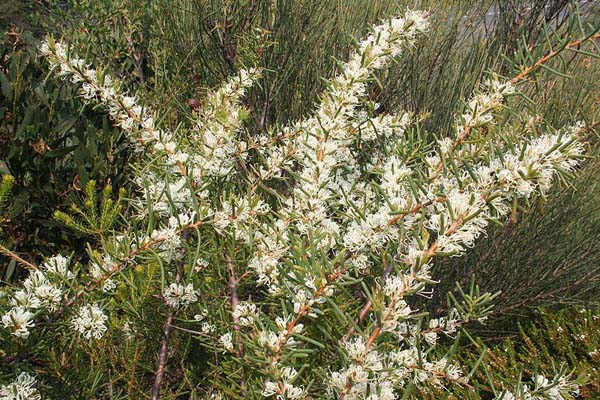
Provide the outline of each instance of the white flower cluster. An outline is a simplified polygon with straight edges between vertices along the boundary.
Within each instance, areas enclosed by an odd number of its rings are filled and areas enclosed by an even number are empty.
[[[267,350],[272,356],[274,360],[279,356],[285,347],[293,347],[298,344],[298,343],[291,334],[301,334],[305,326],[299,322],[291,326],[291,315],[285,318],[277,317],[275,321],[277,329],[276,331],[266,330],[261,330],[258,335],[257,340],[258,344],[265,350]]]
[[[107,108],[110,115],[118,126],[122,128],[129,136],[138,151],[142,151],[146,145],[152,143],[156,149],[172,153],[175,147],[171,132],[163,131],[156,128],[153,115],[149,110],[138,104],[138,99],[121,92],[119,82],[109,75],[101,73],[92,68],[82,59],[71,57],[66,46],[59,42],[48,41],[42,43],[39,49],[40,53],[47,58],[56,70],[58,75],[70,79],[71,83],[81,84],[80,93],[86,100],[97,99]]]
[[[142,194],[138,206],[142,214],[147,212],[150,204],[153,211],[164,217],[169,217],[173,216],[173,208],[180,210],[183,214],[189,205],[192,194],[186,178],[175,174],[168,181],[166,177],[157,175],[156,173],[151,172],[141,176],[137,177],[136,182],[142,190]]]
[[[36,385],[36,379],[26,372],[21,372],[14,381],[6,385],[0,385],[0,400],[41,400],[41,396],[37,388],[33,387]]]
[[[33,318],[34,314],[23,307],[19,306],[14,307],[2,316],[2,324],[5,329],[9,329],[12,331],[12,335],[22,338],[27,338],[30,333],[29,328],[34,326]]]
[[[95,302],[94,304],[81,306],[77,314],[73,318],[71,322],[73,328],[87,339],[101,339],[107,330],[106,322],[108,318],[102,309]]]
[[[198,181],[208,176],[226,177],[231,171],[237,159],[236,154],[246,154],[246,144],[237,138],[237,134],[244,119],[245,110],[240,103],[246,91],[260,76],[260,71],[253,69],[246,70],[242,69],[237,75],[232,78],[219,90],[208,94],[205,107],[202,107],[197,117],[197,125],[195,134],[199,135],[198,143],[201,147],[198,154],[193,157],[191,161],[193,168],[193,176]]]
[[[339,174],[343,166],[351,167],[358,164],[349,147],[360,138],[358,126],[363,126],[390,137],[401,134],[409,121],[408,116],[394,117],[379,117],[365,121],[356,119],[357,108],[364,102],[368,80],[375,71],[384,67],[407,46],[412,46],[417,34],[424,31],[427,26],[426,18],[422,12],[409,12],[403,17],[394,18],[374,28],[374,32],[359,44],[358,50],[351,55],[349,61],[341,66],[341,73],[333,79],[329,88],[322,96],[314,117],[301,121],[292,127],[284,129],[280,146],[268,147],[263,152],[269,166],[267,175],[274,176],[273,165],[282,166],[286,163],[271,161],[275,159],[280,160],[283,154],[290,154],[299,165],[299,171],[294,171],[297,183],[292,194],[285,202],[283,208],[278,211],[279,220],[275,222],[276,229],[269,228],[258,231],[255,240],[259,245],[259,250],[249,265],[259,274],[259,282],[267,284],[270,292],[275,293],[280,291],[279,285],[278,260],[287,253],[283,250],[287,245],[287,231],[294,228],[302,234],[318,238],[317,246],[325,250],[334,248],[340,234],[340,224],[332,216],[331,204],[340,196],[340,187],[352,188],[357,174]],[[374,135],[367,133],[367,137]]]
[[[225,350],[229,352],[233,352],[234,350],[233,341],[233,337],[231,333],[232,332],[227,332],[219,337],[219,341]]]
[[[278,169],[288,168],[295,184],[276,212],[277,220],[256,227],[254,239],[257,249],[249,265],[271,294],[285,294],[294,312],[288,317],[295,329],[300,318],[319,316],[312,307],[333,294],[333,286],[328,282],[318,289],[302,282],[311,274],[286,269],[295,263],[289,243],[296,235],[305,236],[316,250],[331,253],[331,259],[336,259],[343,248],[346,262],[356,262],[359,271],[368,267],[370,258],[395,243],[400,273],[390,275],[382,289],[384,298],[381,320],[369,337],[369,346],[375,346],[381,332],[391,332],[407,340],[412,355],[421,352],[414,347],[417,327],[407,322],[415,314],[405,298],[424,291],[432,282],[431,270],[433,257],[445,255],[459,255],[472,246],[491,220],[507,215],[513,198],[526,198],[549,189],[555,170],[573,170],[584,147],[576,141],[576,131],[550,134],[502,148],[500,152],[479,157],[473,146],[463,144],[469,134],[492,126],[495,114],[514,90],[510,83],[490,80],[468,100],[464,113],[457,119],[454,138],[440,139],[437,150],[426,156],[422,167],[412,161],[409,165],[401,154],[394,154],[404,146],[404,133],[412,121],[407,113],[369,118],[358,108],[364,101],[367,80],[376,69],[382,68],[428,25],[422,13],[409,13],[403,18],[394,19],[374,28],[375,33],[362,42],[323,96],[314,117],[301,121],[279,133],[277,146],[264,146],[262,157],[266,162],[259,175],[268,178],[278,176]],[[333,392],[351,397],[357,374],[365,378],[352,398],[364,398],[371,394],[385,397],[406,379],[391,379],[377,367],[367,373],[351,370],[363,366],[362,362],[341,371],[332,384]],[[457,367],[444,360],[426,362],[418,368],[406,368],[430,383],[438,384],[442,378],[457,383],[464,383]],[[261,329],[257,343],[270,351],[273,369],[281,369],[277,362],[285,348],[293,349],[297,343],[286,330],[275,332]],[[381,151],[373,154],[366,167],[376,178],[370,182],[355,168],[359,163],[351,148],[359,140],[371,140],[382,137]],[[460,323],[455,315],[430,321],[422,336],[426,344],[435,345],[439,333],[452,334]],[[391,363],[392,354],[369,350],[364,354]],[[338,280],[345,275],[338,270],[328,272]]]
[[[515,392],[504,391],[494,400],[562,400],[571,399],[579,395],[579,385],[569,380],[567,376],[559,375],[555,376],[551,381],[542,374],[537,374],[532,377],[532,386],[525,384],[519,386]]]
[[[372,214],[367,214],[362,222],[352,222],[344,242],[351,252],[376,251],[390,241],[400,241],[405,269],[399,276],[389,276],[383,290],[385,301],[380,323],[371,333],[370,340],[375,343],[381,332],[395,331],[400,327],[405,328],[404,320],[410,318],[412,311],[405,298],[420,292],[431,282],[431,262],[434,256],[462,254],[483,232],[490,219],[501,217],[509,211],[508,203],[515,197],[529,197],[535,192],[544,193],[549,187],[555,170],[572,170],[576,164],[575,160],[584,148],[567,133],[545,135],[506,150],[502,158],[488,157],[470,171],[457,169],[453,175],[436,176],[437,167],[429,169],[429,184],[417,198],[411,193],[408,185],[412,182],[407,179],[412,173],[394,163],[392,174],[399,177],[392,180],[397,183],[396,189],[385,198],[384,204]],[[394,203],[393,195],[400,192],[405,183],[403,201],[411,204],[395,210],[389,206]],[[356,378],[351,378],[340,393],[351,395]],[[398,228],[394,214],[399,211],[407,216]],[[436,337],[433,331],[425,338],[432,343]],[[358,388],[358,398],[366,393]],[[401,232],[405,232],[406,238],[398,237]],[[428,229],[432,234],[423,235]],[[402,211],[412,208],[416,211]],[[414,221],[426,221],[419,224]],[[334,383],[334,388],[340,388]]]
[[[63,279],[72,279],[74,276],[72,272],[68,269],[69,265],[69,258],[61,255],[56,255],[46,260],[42,266],[45,270]]]
[[[52,312],[56,311],[63,301],[65,290],[63,283],[64,281],[73,279],[74,275],[68,268],[69,264],[69,258],[60,255],[56,255],[46,260],[39,269],[31,271],[29,275],[22,283],[22,288],[15,291],[9,303],[13,308],[3,315],[1,319],[3,328],[12,330],[12,335],[22,338],[27,338],[30,333],[30,329],[35,325],[34,320],[34,315],[39,311],[43,311]]]
[[[165,301],[169,306],[174,308],[185,307],[198,301],[198,297],[199,291],[194,288],[192,282],[186,285],[174,283],[172,283],[166,287],[163,292],[163,297]]]
[[[247,327],[254,326],[255,322],[259,319],[259,311],[256,305],[250,302],[249,301],[238,303],[232,313],[233,318],[239,321],[240,326]]]
[[[426,353],[420,352],[414,347],[402,350],[393,350],[385,354],[371,348],[368,342],[360,336],[343,343],[344,348],[350,360],[350,365],[341,371],[331,373],[331,379],[330,394],[336,393],[347,400],[370,399],[392,400],[398,398],[396,389],[409,383],[420,384],[425,382],[435,386],[441,386],[445,382],[452,382],[456,384],[465,384],[466,380],[460,367],[443,358],[434,362],[428,361]]]
[[[116,270],[117,264],[110,255],[106,254],[103,258],[100,264],[92,261],[89,265],[89,273],[91,278],[97,281],[103,281],[102,290],[106,293],[112,293],[116,287],[116,283],[112,278],[105,278]]]
[[[302,387],[294,386],[292,382],[298,374],[296,370],[290,367],[285,367],[279,371],[281,386],[277,383],[269,381],[265,382],[264,388],[261,394],[266,397],[276,396],[276,399],[286,399],[295,400],[305,398],[306,394],[304,389]]]
[[[267,214],[270,210],[270,207],[260,199],[249,199],[243,198],[229,200],[223,199],[222,204],[222,208],[214,213],[213,218],[213,224],[218,233],[222,234],[226,232],[235,232],[240,239],[249,240],[249,228],[257,224],[259,216]]]
[[[456,131],[459,135],[464,134],[465,130],[487,125],[494,121],[493,111],[502,105],[505,96],[514,93],[514,88],[510,83],[493,79],[485,82],[483,86],[484,90],[474,94],[468,102],[465,112],[459,117]]]

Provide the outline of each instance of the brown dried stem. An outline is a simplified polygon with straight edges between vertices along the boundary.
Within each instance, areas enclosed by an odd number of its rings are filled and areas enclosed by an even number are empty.
[[[158,367],[155,375],[155,379],[152,391],[152,400],[159,400],[161,388],[163,383],[166,366],[168,359],[170,334],[171,334],[172,323],[176,316],[178,311],[178,309],[174,307],[170,307],[164,324],[162,329],[163,335],[160,346],[158,363]],[[178,285],[182,282],[184,273],[184,261],[178,263],[175,281]],[[183,236],[183,240],[187,239],[188,231],[184,231]]]

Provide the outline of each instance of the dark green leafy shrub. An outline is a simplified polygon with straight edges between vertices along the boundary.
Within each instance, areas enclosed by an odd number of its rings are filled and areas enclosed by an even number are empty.
[[[112,126],[110,119],[88,107],[82,106],[75,89],[59,80],[48,79],[47,63],[37,58],[35,40],[29,34],[4,36],[0,48],[0,166],[2,174],[9,174],[14,177],[15,184],[7,201],[3,225],[5,245],[29,260],[32,254],[48,254],[61,252],[82,254],[77,236],[65,232],[61,223],[53,219],[53,212],[66,208],[78,198],[78,193],[92,180],[121,187],[128,184],[122,169],[126,168],[129,152],[120,132]]]

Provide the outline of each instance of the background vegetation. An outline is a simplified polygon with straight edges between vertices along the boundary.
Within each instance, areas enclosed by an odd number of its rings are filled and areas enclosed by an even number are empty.
[[[66,231],[51,215],[79,201],[79,192],[91,180],[117,188],[128,187],[128,161],[132,155],[120,133],[102,113],[81,105],[74,88],[48,77],[47,64],[35,56],[38,37],[46,33],[63,36],[90,60],[131,84],[142,85],[138,97],[161,102],[168,111],[166,118],[172,125],[187,119],[206,91],[242,66],[259,65],[267,71],[248,97],[250,131],[262,131],[298,118],[311,109],[324,84],[319,78],[332,76],[338,59],[344,59],[354,40],[372,23],[407,7],[430,8],[434,13],[431,33],[410,56],[402,59],[382,79],[385,89],[374,87],[370,97],[382,104],[382,110],[410,109],[423,116],[422,127],[433,135],[445,135],[461,102],[490,70],[509,77],[547,52],[580,36],[582,26],[600,26],[600,6],[592,1],[449,1],[283,0],[276,2],[253,0],[152,0],[144,7],[131,0],[22,1],[12,0],[0,4],[2,36],[0,51],[0,170],[16,179],[4,208],[2,247],[31,262],[34,254],[72,253],[75,259],[85,257],[78,235]],[[554,127],[583,118],[589,127],[590,158],[574,184],[529,207],[529,214],[516,210],[509,225],[495,228],[467,257],[447,262],[435,273],[445,282],[468,284],[473,274],[484,290],[503,291],[497,299],[498,314],[536,317],[534,322],[519,329],[502,317],[477,333],[491,340],[510,335],[512,340],[494,345],[485,362],[515,375],[525,359],[547,365],[552,358],[600,381],[597,354],[590,356],[598,347],[597,331],[600,322],[593,312],[554,311],[559,304],[592,303],[599,297],[600,258],[598,230],[600,223],[600,187],[596,141],[600,100],[600,64],[586,52],[599,53],[597,45],[563,54],[534,76],[521,99],[514,100],[533,115]],[[62,353],[57,352],[55,365],[48,366],[49,374],[60,377],[59,382],[89,382],[79,388],[63,386],[65,397],[69,392],[85,398],[94,392],[94,376],[76,379],[82,371],[67,369]],[[115,355],[105,354],[108,363],[124,366],[111,372],[118,381],[134,367],[151,372],[151,354],[139,354],[132,344],[129,360],[110,359]],[[8,286],[21,277],[14,258],[3,257],[0,278]],[[180,350],[190,358],[206,356],[191,343],[181,343]],[[7,373],[19,360],[2,360],[1,372]],[[583,393],[591,399],[598,395],[598,385],[590,385]],[[446,298],[438,298],[433,313],[446,307]],[[572,341],[570,336],[585,334],[587,341]],[[475,376],[483,383],[487,379],[479,369]],[[69,366],[77,366],[80,355],[69,360]],[[542,314],[531,310],[540,306],[548,307]],[[68,342],[53,348],[68,351]],[[473,345],[474,362],[481,352]],[[554,334],[559,326],[566,332],[562,335]],[[438,293],[449,291],[451,287],[439,287]],[[150,337],[159,332],[144,332]],[[127,395],[134,395],[129,385]]]

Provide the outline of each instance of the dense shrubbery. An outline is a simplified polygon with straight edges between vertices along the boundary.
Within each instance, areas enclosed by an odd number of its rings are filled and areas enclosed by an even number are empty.
[[[596,240],[587,231],[597,218],[595,163],[590,161],[578,181],[567,173],[581,149],[572,141],[592,140],[596,123],[594,47],[585,40],[569,44],[559,56],[534,65],[541,56],[587,34],[577,18],[563,19],[565,1],[529,9],[525,23],[512,32],[500,19],[487,34],[456,18],[466,9],[456,5],[431,16],[439,23],[413,54],[392,65],[377,45],[398,53],[424,27],[415,13],[406,21],[379,28],[400,34],[395,40],[372,35],[373,48],[360,47],[350,64],[338,62],[336,81],[319,81],[315,77],[332,75],[336,65],[330,55],[348,56],[347,35],[363,32],[367,24],[398,12],[389,2],[373,3],[352,12],[328,2],[280,2],[276,8],[264,2],[190,2],[192,9],[178,9],[160,1],[143,10],[128,1],[80,2],[61,12],[47,8],[49,29],[67,33],[73,49],[51,44],[43,49],[62,81],[48,76],[25,36],[11,35],[2,59],[4,109],[0,126],[12,143],[2,148],[5,163],[16,179],[5,207],[3,252],[10,261],[4,279],[16,282],[31,270],[22,290],[4,289],[1,339],[8,344],[0,354],[9,382],[21,371],[36,372],[43,383],[41,391],[55,396],[127,398],[164,396],[254,398],[286,393],[287,398],[378,395],[440,396],[439,383],[450,383],[458,397],[479,396],[463,386],[471,364],[477,389],[491,384],[529,399],[536,390],[553,396],[557,389],[541,375],[554,374],[564,396],[577,390],[566,370],[545,364],[541,371],[526,370],[537,379],[526,396],[520,377],[507,365],[468,359],[461,339],[444,354],[435,346],[442,331],[452,335],[466,323],[487,317],[490,296],[457,294],[450,310],[441,297],[418,302],[407,299],[431,284],[430,259],[436,259],[437,293],[448,294],[456,281],[466,283],[475,269],[486,291],[504,290],[495,300],[505,312],[536,304],[589,299],[597,287]],[[488,68],[520,78],[518,66],[535,65],[523,74],[536,81],[506,101],[512,87],[494,79],[486,88],[479,84]],[[548,202],[545,216],[520,214],[527,209],[540,210],[552,175],[578,188],[569,215],[559,205],[574,193],[568,188]],[[440,261],[473,245],[487,223],[510,214],[510,228],[500,228],[468,258]],[[122,214],[117,196],[92,180],[121,187],[133,182]],[[108,109],[111,119],[78,104],[75,95]],[[552,125],[578,120],[586,122],[554,136]],[[503,249],[514,256],[501,264],[490,255]],[[232,74],[238,76],[219,90],[205,90]],[[25,389],[31,385],[27,373],[14,381]],[[300,119],[319,100],[316,117]],[[102,63],[102,70],[88,70],[87,62]],[[541,20],[554,24],[557,33],[542,27]],[[89,61],[80,61],[69,52],[87,54]],[[465,6],[474,15],[489,8]],[[465,106],[460,99],[479,86]],[[91,247],[76,245],[75,238],[85,238]],[[378,361],[397,373],[391,375],[377,366]],[[72,256],[40,260],[52,253]],[[68,234],[57,229],[60,223],[72,229]],[[538,137],[523,148],[524,137]],[[464,368],[455,363],[458,348]],[[385,331],[400,335],[401,345]],[[543,240],[530,240],[533,229]],[[3,385],[3,395],[17,386]],[[63,192],[74,181],[75,190]]]
[[[502,376],[517,378],[521,374],[526,377],[534,375],[538,370],[551,371],[563,367],[577,375],[584,377],[589,383],[582,388],[580,399],[597,399],[600,395],[600,312],[596,309],[577,309],[569,308],[557,312],[539,311],[534,320],[520,324],[518,332],[514,332],[512,339],[507,339],[489,349],[484,357],[484,364],[488,370],[503,371]],[[482,368],[476,375],[477,381],[486,382],[485,372]],[[496,387],[502,386],[502,380],[495,379]],[[484,344],[480,342],[478,347],[483,348]],[[484,384],[482,391],[486,392]],[[489,385],[486,390],[489,394]]]
[[[66,210],[71,205],[77,203],[81,192],[90,179],[109,185],[124,186],[128,185],[127,172],[128,152],[121,133],[115,128],[107,117],[83,106],[77,97],[76,89],[60,81],[48,79],[48,66],[45,60],[37,58],[37,41],[29,35],[14,31],[5,36],[0,44],[0,141],[0,155],[2,173],[13,175],[15,182],[4,216],[2,244],[31,262],[40,260],[39,256],[48,256],[58,252],[75,253],[78,259],[85,251],[78,237],[66,232],[61,224],[53,219],[52,215],[57,210]],[[9,281],[16,263],[12,260],[2,278]]]

